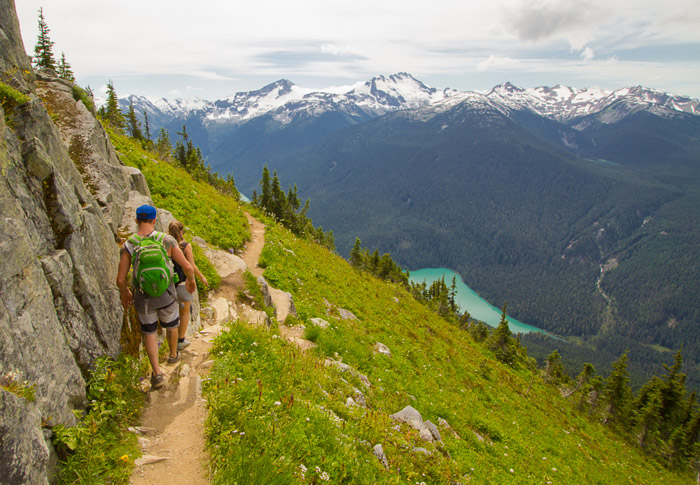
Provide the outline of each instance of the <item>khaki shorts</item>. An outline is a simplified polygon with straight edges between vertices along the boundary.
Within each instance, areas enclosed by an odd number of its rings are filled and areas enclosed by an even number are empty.
[[[179,327],[179,306],[177,301],[173,300],[170,304],[162,308],[152,309],[147,307],[145,312],[137,310],[140,323],[142,334],[147,335],[156,333],[159,320],[161,326],[166,329],[173,329]]]

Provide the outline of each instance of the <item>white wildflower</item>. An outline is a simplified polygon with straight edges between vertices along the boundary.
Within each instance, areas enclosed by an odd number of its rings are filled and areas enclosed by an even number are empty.
[[[281,404],[281,402],[279,401],[277,401],[273,404],[276,406],[280,406]]]

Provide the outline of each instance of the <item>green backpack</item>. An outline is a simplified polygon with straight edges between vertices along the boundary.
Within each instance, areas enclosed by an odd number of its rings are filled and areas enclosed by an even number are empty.
[[[157,297],[164,294],[171,284],[176,284],[178,278],[174,271],[163,242],[165,234],[161,232],[155,231],[147,237],[142,237],[135,234],[129,238],[129,242],[134,246],[133,261],[133,284],[135,288],[139,288],[143,293],[151,297]]]

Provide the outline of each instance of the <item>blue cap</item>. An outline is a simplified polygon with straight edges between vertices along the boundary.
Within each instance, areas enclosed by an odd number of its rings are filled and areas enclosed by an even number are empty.
[[[142,220],[152,220],[156,219],[157,213],[156,209],[149,205],[143,205],[138,207],[136,211],[136,215],[137,219]]]

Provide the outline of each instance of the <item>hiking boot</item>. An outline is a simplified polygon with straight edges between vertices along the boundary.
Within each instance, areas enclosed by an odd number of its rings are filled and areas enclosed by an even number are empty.
[[[189,340],[185,339],[181,342],[178,342],[177,347],[178,350],[182,350],[189,346],[191,343]]]
[[[167,361],[168,364],[170,365],[179,362],[180,358],[180,355],[178,351],[175,357],[169,357]]]
[[[164,384],[164,374],[162,373],[155,375],[152,372],[151,379],[151,384],[152,388],[157,389],[163,386]]]

